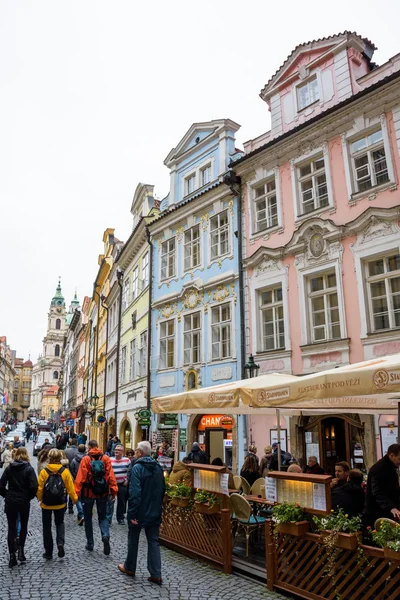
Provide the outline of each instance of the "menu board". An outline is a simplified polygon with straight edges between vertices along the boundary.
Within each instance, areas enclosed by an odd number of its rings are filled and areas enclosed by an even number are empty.
[[[325,511],[327,510],[325,485],[323,484],[313,483],[313,490],[312,507],[316,510]]]
[[[229,495],[228,487],[229,473],[222,473],[199,469],[193,469],[194,487],[200,489],[221,494]]]
[[[265,479],[265,488],[266,500],[270,501],[271,502],[277,502],[277,480],[271,477],[266,476]]]

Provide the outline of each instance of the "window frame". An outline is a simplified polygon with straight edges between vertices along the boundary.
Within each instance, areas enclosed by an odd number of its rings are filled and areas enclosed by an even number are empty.
[[[177,268],[177,254],[176,239],[174,235],[166,240],[162,241],[160,245],[160,281],[167,281],[176,276]],[[173,265],[174,269],[172,274],[166,274],[166,276],[163,276],[163,267],[162,263],[163,259],[163,256],[168,256],[167,260],[169,261],[169,257],[173,256]],[[173,251],[169,250],[170,245],[173,241],[174,246]],[[167,245],[168,250],[164,254],[163,249],[164,245]],[[169,272],[169,262],[166,267]]]
[[[159,322],[159,328],[158,345],[159,353],[158,351],[159,359],[158,370],[163,371],[172,369],[176,368],[176,352],[177,348],[176,343],[176,335],[177,331],[175,318],[171,318],[169,319],[165,319]],[[168,347],[168,345],[171,340],[173,341],[172,362],[173,364],[169,365],[168,360],[170,353]],[[173,332],[169,333],[167,329],[165,335],[162,335],[162,329],[164,326],[168,328],[169,323],[173,325]],[[161,346],[164,341],[166,342],[165,351],[165,362],[163,363]]]
[[[199,168],[199,180],[200,178],[199,185],[200,188],[210,184],[212,180],[212,163],[210,162]],[[209,170],[209,180],[205,182],[204,181],[204,173]]]
[[[296,164],[296,177],[298,189],[298,207],[300,216],[304,216],[321,209],[325,209],[329,208],[329,194],[327,182],[327,176],[325,166],[325,157],[317,155],[303,162]],[[302,188],[302,184],[309,181],[313,182],[311,187],[313,194],[313,209],[309,211],[304,210],[304,191]],[[323,205],[320,204],[320,199],[318,196],[318,189],[317,178],[322,175],[325,175],[325,180],[327,204]],[[301,175],[301,169],[309,165],[310,165],[310,173],[306,175]],[[321,168],[314,170],[315,163],[320,160],[323,160],[323,168]]]
[[[209,322],[210,332],[210,360],[212,363],[226,361],[234,359],[234,336],[232,335],[235,330],[234,328],[232,302],[228,301],[226,302],[222,302],[217,304],[213,304],[210,308],[210,318]],[[222,356],[220,351],[218,357],[213,358],[213,328],[217,326],[224,327],[227,322],[229,325],[229,355],[225,356]],[[229,319],[218,323],[213,324],[213,312],[216,310],[220,311],[225,306],[229,306]],[[218,341],[219,346],[221,346],[221,335]]]
[[[188,366],[198,364],[202,362],[202,311],[198,310],[193,312],[185,313],[183,316],[183,324],[182,328],[183,340],[183,365]],[[190,360],[186,362],[185,356],[186,350],[185,346],[187,338],[190,338],[190,342],[188,350],[190,354]],[[194,360],[194,336],[198,336],[197,356],[197,360]],[[193,317],[198,316],[199,324],[197,328],[193,328]],[[189,318],[191,322],[191,328],[185,331],[186,321]]]
[[[280,219],[279,202],[277,184],[277,178],[275,174],[253,183],[251,186],[252,209],[253,213],[252,220],[253,235],[260,235],[268,233],[280,226]],[[276,223],[267,226],[262,229],[257,228],[257,204],[264,199],[265,203],[265,207],[266,215],[269,211],[269,202],[272,197],[275,197],[276,209]],[[256,195],[257,188],[259,188],[264,185],[264,195],[259,196]],[[272,182],[274,182],[274,190],[269,192],[265,190],[266,186]]]
[[[390,252],[380,253],[374,256],[368,257],[363,260],[365,286],[368,306],[368,328],[371,333],[375,334],[383,334],[387,332],[397,331],[400,329],[400,325],[396,326],[395,323],[395,311],[393,305],[393,297],[394,295],[389,288],[389,280],[393,278],[400,278],[400,269],[393,271],[386,270],[387,266],[386,261],[389,257],[393,256],[400,255],[399,251],[394,251]],[[376,329],[374,325],[374,319],[373,304],[371,290],[371,284],[384,281],[385,291],[385,296],[388,308],[387,315],[388,313],[389,328]],[[384,261],[385,270],[384,273],[372,276],[368,275],[368,264],[381,259]]]
[[[368,193],[373,189],[390,183],[390,177],[389,168],[385,146],[382,126],[377,128],[364,132],[360,135],[355,137],[348,141],[348,150],[350,159],[352,174],[352,180],[355,194],[364,193]],[[385,156],[387,180],[377,184],[373,158],[372,156],[373,152],[382,149],[384,150]],[[372,185],[364,189],[360,189],[359,185],[360,181],[357,177],[357,168],[355,163],[356,159],[367,155],[367,163],[369,179],[370,179]],[[381,140],[372,144],[368,144],[368,137],[381,130],[382,136]],[[352,151],[351,146],[358,141],[362,140],[366,139],[366,147],[356,151]]]
[[[306,281],[308,316],[308,322],[310,341],[311,344],[335,342],[342,339],[342,332],[339,305],[339,298],[337,280],[337,274],[335,269],[330,268],[318,273],[312,273],[306,277]],[[314,315],[316,312],[313,307],[313,298],[323,298],[324,309],[323,309],[325,321],[323,325],[314,325]],[[323,290],[311,291],[311,279],[322,277],[324,285]],[[335,276],[335,287],[324,287],[328,276],[334,274]],[[337,298],[337,305],[334,307],[329,306],[327,299],[331,294],[336,294]],[[322,339],[316,339],[315,330],[324,327],[325,337]],[[339,319],[339,322],[332,322],[330,315],[331,310],[337,310]],[[333,327],[339,325],[339,336],[334,338],[332,334]]]
[[[285,300],[284,296],[283,283],[279,281],[279,283],[267,286],[257,289],[257,306],[259,329],[258,344],[257,353],[286,351],[286,340],[287,334],[285,324]],[[273,314],[274,340],[274,348],[265,348],[264,324],[263,313],[267,310],[272,310]],[[275,300],[272,303],[264,305],[262,302],[262,294],[269,291],[275,292],[280,288],[282,297],[280,301]],[[282,317],[283,325],[283,333],[279,333],[276,327],[277,320],[274,312],[282,306],[283,318]],[[277,346],[276,342],[282,334],[283,336],[283,346]]]
[[[224,208],[224,209],[213,215],[209,217],[209,250],[210,264],[217,261],[226,256],[231,252],[232,243],[231,238],[231,222],[229,210],[228,208]],[[212,256],[212,250],[213,246],[212,241],[213,230],[212,229],[212,224],[215,219],[218,219],[218,223],[220,223],[221,216],[225,213],[226,215],[227,221],[225,226],[227,230],[227,244],[228,246],[226,252],[222,253],[218,253],[216,256]],[[221,235],[220,231],[221,227],[220,226],[215,230],[219,232],[218,235],[218,251],[220,251],[220,247],[221,241],[220,242]]]
[[[139,377],[145,377],[147,374],[147,369],[148,367],[147,362],[148,340],[148,333],[147,329],[140,333],[139,368]],[[143,340],[145,340],[145,344],[143,346]]]
[[[200,224],[196,224],[191,227],[185,230],[183,234],[183,271],[186,272],[196,269],[200,268],[202,264],[202,258],[201,229]],[[186,260],[187,258],[186,253],[186,249],[190,243],[191,248],[193,245],[193,230],[197,229],[199,234],[197,239],[198,241],[198,250],[199,260],[198,264],[194,265],[192,260],[193,255],[192,251],[190,255],[191,262],[190,266],[186,267]],[[190,242],[187,242],[185,237],[190,233],[191,238]]]
[[[189,196],[195,192],[198,188],[197,173],[197,171],[194,171],[184,176],[184,196]],[[189,184],[192,180],[194,182],[194,186],[192,190],[190,190],[190,188]]]
[[[140,293],[139,276],[139,267],[140,266],[136,265],[132,272],[132,285],[131,302],[132,302],[137,299]]]
[[[142,260],[142,268],[141,272],[142,276],[142,288],[145,289],[149,284],[149,253],[148,251],[143,255]]]
[[[135,336],[130,342],[130,352],[129,373],[129,377],[130,381],[134,381],[136,379],[137,375],[136,371],[137,371],[136,367],[137,357],[137,339]]]
[[[126,368],[127,360],[126,362],[127,356],[127,345],[124,345],[121,349],[121,360],[120,381],[120,385],[124,385],[126,382]]]
[[[122,298],[122,311],[125,311],[126,309],[129,305],[130,304],[129,300],[130,284],[130,278],[129,276],[123,281]]]
[[[322,97],[322,89],[320,80],[319,75],[316,71],[306,79],[295,85],[295,92],[296,114],[300,113],[304,111],[308,108],[315,105],[321,101]],[[303,106],[300,106],[299,99],[299,91],[300,89],[310,85],[314,80],[317,85],[318,98],[307,104]]]

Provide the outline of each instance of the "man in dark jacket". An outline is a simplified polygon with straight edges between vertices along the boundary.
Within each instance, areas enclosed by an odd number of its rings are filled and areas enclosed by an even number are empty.
[[[191,449],[190,454],[189,452],[188,457],[193,463],[204,464],[208,464],[209,462],[206,454],[202,451],[198,442],[194,442]]]
[[[77,448],[77,452],[74,457],[70,463],[70,472],[74,479],[76,478],[82,458],[86,455],[86,448],[84,444],[80,444]],[[81,494],[76,505],[78,513],[77,520],[79,526],[82,526],[84,522],[84,518],[82,500],[82,494]],[[69,497],[69,501],[71,500]]]
[[[113,443],[113,437],[115,437],[111,434],[110,433],[107,443],[106,449],[106,453],[109,457],[111,454]]]
[[[162,582],[161,573],[161,558],[159,544],[159,529],[162,518],[162,508],[165,489],[165,482],[163,472],[160,466],[151,456],[151,446],[148,441],[139,442],[136,452],[137,460],[133,467],[129,485],[129,493],[127,517],[129,526],[128,549],[127,557],[124,563],[119,564],[118,567],[121,572],[135,577],[140,532],[143,527],[145,529],[148,545],[148,567],[150,574],[149,581],[161,586]]]
[[[309,456],[306,467],[304,468],[303,472],[307,474],[314,474],[323,475],[324,471],[320,465],[319,465],[317,457],[313,456]]]
[[[400,491],[398,471],[400,464],[400,444],[392,444],[389,448],[385,456],[372,466],[368,474],[365,508],[365,524],[373,526],[376,520],[383,517],[398,520],[400,519]]]
[[[361,516],[364,510],[365,497],[365,493],[362,487],[363,479],[363,473],[357,469],[352,469],[349,473],[348,481],[344,485],[335,487],[332,491],[331,495],[332,503],[332,508],[335,510],[342,508],[345,514],[350,515],[348,517]]]
[[[74,438],[70,440],[70,445],[65,451],[66,458],[68,459],[69,463],[69,468],[71,471],[71,465],[73,460],[76,456],[78,453],[78,447],[77,438]],[[68,510],[69,514],[73,514],[74,513],[73,508],[73,503],[71,497],[69,497],[68,500]]]
[[[19,436],[15,435],[17,436],[14,436],[13,448],[16,449],[22,447],[23,445],[19,438]]]

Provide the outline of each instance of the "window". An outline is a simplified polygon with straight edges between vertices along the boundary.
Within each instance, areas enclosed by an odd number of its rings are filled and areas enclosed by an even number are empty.
[[[58,375],[59,377],[58,371],[54,371],[53,374],[53,379],[58,379]]]
[[[143,289],[144,289],[148,286],[149,282],[149,254],[148,252],[143,256],[142,263],[142,279]]]
[[[317,77],[316,76],[311,79],[305,83],[297,86],[297,99],[298,111],[299,111],[316,102],[320,99]]]
[[[200,170],[200,174],[201,186],[202,186],[206,185],[211,182],[211,165],[209,164]]]
[[[350,147],[355,185],[355,191],[360,192],[385,183],[389,181],[389,176],[382,133],[382,129],[357,140],[351,143]]]
[[[277,199],[276,195],[275,178],[272,179],[254,188],[255,214],[255,231],[259,232],[278,225]]]
[[[132,285],[132,302],[138,296],[139,288],[139,279],[138,275],[139,271],[138,267],[136,267],[133,272]]]
[[[231,356],[231,313],[230,304],[226,303],[213,308],[212,309],[212,322],[211,326],[212,332],[212,360],[220,360]]]
[[[175,240],[176,239],[172,238],[162,243],[161,250],[161,279],[167,279],[175,275]]]
[[[120,383],[124,385],[126,378],[126,358],[127,348],[125,345],[122,349],[121,354],[121,364]]]
[[[59,330],[61,329],[61,321],[60,319],[56,319],[56,329]]]
[[[170,368],[174,367],[175,341],[175,323],[174,319],[170,319],[172,320],[165,321],[160,324],[160,369]]]
[[[282,294],[282,286],[261,291],[259,295],[261,318],[262,351],[282,349],[285,347],[284,324],[283,299]]]
[[[200,226],[196,226],[185,232],[184,237],[184,270],[192,269],[200,265]]]
[[[184,364],[186,365],[200,362],[200,334],[201,322],[200,311],[195,313],[191,314],[184,317]]]
[[[194,192],[196,188],[196,175],[195,173],[191,175],[186,179],[186,195],[190,194]]]
[[[124,281],[124,282],[122,294],[122,310],[125,310],[129,304],[129,291],[130,283],[129,278]]]
[[[211,241],[211,259],[217,258],[229,252],[229,232],[228,211],[225,211],[216,215],[210,219]]]
[[[143,331],[140,337],[141,350],[140,348],[140,376],[143,377],[147,374],[147,331]]]
[[[313,342],[333,340],[340,339],[341,334],[336,275],[335,271],[324,274],[313,276],[308,279],[308,288],[310,312],[310,325]]]
[[[326,178],[324,157],[319,157],[305,164],[301,165],[297,168],[300,198],[300,214],[305,214],[329,205],[329,201],[327,183]]]
[[[55,355],[56,357],[60,356],[60,347],[57,343],[55,346]]]
[[[130,342],[130,380],[134,380],[136,377],[136,371],[137,349],[137,343],[136,339],[135,339]]]
[[[367,284],[370,307],[371,325],[373,331],[392,329],[400,327],[400,256],[397,252],[390,255],[367,262]]]

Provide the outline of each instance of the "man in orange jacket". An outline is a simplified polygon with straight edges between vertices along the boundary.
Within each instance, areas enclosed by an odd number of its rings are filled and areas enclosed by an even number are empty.
[[[96,440],[91,440],[89,443],[89,450],[87,455],[82,458],[75,481],[75,490],[78,496],[82,493],[82,497],[85,531],[87,540],[86,549],[93,552],[94,545],[92,515],[94,503],[96,503],[99,524],[105,555],[110,555],[110,544],[109,523],[107,517],[107,500],[110,495],[113,502],[118,494],[118,488],[113,470],[111,466],[110,458],[102,453]]]

